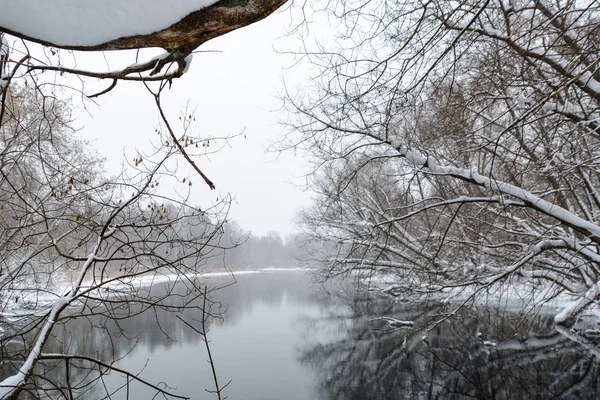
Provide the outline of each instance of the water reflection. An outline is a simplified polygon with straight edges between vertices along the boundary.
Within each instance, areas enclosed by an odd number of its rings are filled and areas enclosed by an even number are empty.
[[[596,345],[574,332],[556,330],[550,316],[518,314],[491,308],[465,309],[431,329],[433,323],[448,311],[444,305],[434,303],[415,305],[356,293],[355,288],[338,285],[322,290],[310,286],[310,278],[301,272],[275,272],[253,275],[239,275],[237,284],[230,286],[231,278],[213,278],[208,283],[214,287],[225,287],[213,293],[211,313],[224,316],[210,321],[209,339],[221,384],[233,380],[223,393],[231,400],[264,400],[477,399],[595,399],[599,383],[599,352]],[[196,399],[215,399],[206,389],[213,389],[212,376],[201,336],[182,324],[178,316],[195,325],[202,317],[201,302],[185,300],[190,309],[175,313],[168,305],[134,316],[137,307],[105,309],[104,314],[77,318],[60,325],[46,351],[85,355],[139,374],[141,378],[177,393]],[[66,385],[74,386],[73,399],[127,399],[151,399],[157,392],[127,379],[123,374],[113,372],[101,376],[91,363],[71,359],[68,383],[65,362],[47,361],[39,365],[37,380],[54,391],[30,393],[30,398],[70,398]],[[176,294],[186,292],[183,288],[166,284],[151,288],[158,296],[171,290],[176,308],[185,302]],[[390,326],[382,317],[416,321],[414,327],[408,328]],[[5,347],[15,352],[22,351],[23,343],[14,342]],[[13,372],[8,364],[0,368],[0,379]]]
[[[149,289],[156,298],[161,298],[168,291],[171,295],[172,303],[140,314],[141,304],[130,304],[126,307],[115,306],[102,311],[102,315],[87,315],[59,324],[44,351],[48,353],[76,354],[100,359],[107,363],[130,371],[155,384],[163,382],[159,387],[177,387],[170,392],[197,398],[213,398],[204,391],[213,385],[205,348],[200,335],[180,322],[179,317],[197,327],[203,317],[202,300],[179,297],[189,290],[179,285],[159,284]],[[205,282],[214,290],[210,295],[212,302],[208,311],[216,317],[208,322],[211,345],[224,382],[235,379],[228,389],[229,398],[253,398],[243,396],[243,382],[261,369],[246,371],[261,354],[252,355],[253,351],[266,354],[290,355],[284,362],[296,365],[294,347],[300,334],[293,322],[302,313],[318,313],[318,305],[313,299],[310,278],[303,272],[274,272],[269,273],[211,278]],[[85,361],[71,360],[69,364],[69,386],[74,386],[73,397],[84,399],[108,398],[115,399],[127,398],[127,385],[132,398],[152,398],[157,392],[127,380],[124,375],[114,372],[100,376],[97,366]],[[22,398],[69,398],[65,361],[44,360],[37,365],[37,383],[48,391],[35,390]],[[15,355],[23,352],[28,339],[2,344],[7,358],[18,359]],[[0,365],[0,380],[16,371],[11,364]],[[305,384],[313,379],[307,375],[297,380]],[[298,365],[290,370],[297,375],[303,370]],[[275,366],[278,374],[291,368]],[[179,313],[176,309],[184,304],[187,308]],[[272,398],[281,398],[278,389]],[[256,379],[248,384],[256,385]],[[307,392],[304,387],[298,393]]]
[[[554,328],[551,316],[529,316],[507,312],[491,308],[464,309],[455,316],[429,328],[447,311],[443,305],[433,304],[418,306],[378,301],[364,297],[344,299],[351,314],[349,319],[332,314],[319,323],[343,325],[345,335],[331,341],[311,344],[301,351],[301,361],[320,371],[318,389],[320,398],[332,400],[405,399],[597,399],[599,382],[598,348],[573,332],[560,332]],[[382,320],[373,318],[380,315],[415,321],[414,328],[394,328]]]

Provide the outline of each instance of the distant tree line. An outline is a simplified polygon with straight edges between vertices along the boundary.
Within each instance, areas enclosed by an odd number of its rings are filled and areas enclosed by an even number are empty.
[[[220,270],[224,269],[241,270],[249,270],[267,268],[294,268],[306,265],[304,256],[305,252],[303,236],[299,234],[291,234],[284,239],[280,233],[272,230],[263,236],[258,236],[241,228],[239,224],[234,221],[229,221],[223,225],[221,233],[216,239],[221,250],[220,256],[214,257],[207,261],[206,270]]]

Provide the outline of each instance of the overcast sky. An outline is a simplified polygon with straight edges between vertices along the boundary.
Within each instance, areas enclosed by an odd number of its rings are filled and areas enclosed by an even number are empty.
[[[262,21],[215,39],[203,45],[199,51],[214,50],[219,52],[196,53],[189,71],[181,78],[175,81],[163,100],[171,119],[176,119],[187,106],[196,110],[196,129],[201,135],[222,136],[242,132],[246,135],[232,141],[231,146],[210,157],[199,159],[199,166],[218,187],[212,193],[196,176],[192,201],[205,204],[229,192],[235,197],[230,216],[244,228],[259,236],[271,231],[278,231],[284,236],[294,231],[294,215],[307,202],[310,195],[304,189],[304,175],[308,169],[304,160],[298,156],[266,153],[265,148],[273,141],[281,138],[288,128],[277,123],[286,117],[280,109],[283,70],[294,62],[291,57],[277,53],[273,48],[289,48],[294,45],[281,38],[289,24],[289,13],[283,10]],[[80,131],[84,137],[94,140],[94,144],[100,153],[107,157],[108,172],[119,172],[124,153],[133,160],[136,148],[145,149],[155,134],[154,127],[158,125],[158,117],[152,99],[141,84],[119,84],[113,91],[99,98],[99,107],[87,107],[91,115],[80,109],[77,124],[85,127]],[[103,57],[94,59],[77,60],[80,67],[88,63],[90,69],[105,69]],[[305,84],[303,74],[295,69],[292,85]],[[131,60],[131,54],[115,56],[123,58],[126,66]],[[109,68],[115,69],[113,54]]]

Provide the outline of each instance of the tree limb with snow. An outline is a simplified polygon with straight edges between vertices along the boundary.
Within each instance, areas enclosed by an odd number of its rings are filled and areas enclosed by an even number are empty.
[[[138,50],[148,48],[161,48],[165,50],[163,54],[115,71],[92,71],[63,65],[60,59],[55,63],[37,55],[31,55],[25,64],[29,73],[48,71],[114,80],[106,91],[113,88],[118,80],[154,81],[179,78],[189,67],[192,52],[207,41],[263,19],[283,5],[287,0],[182,0],[170,1],[158,0],[146,1],[134,0],[101,2],[86,0],[75,3],[64,0],[56,0],[42,3],[30,0],[20,2],[2,1],[0,5],[3,11],[0,17],[0,32],[47,47],[55,54],[59,49],[92,52],[122,50]],[[2,59],[7,53],[2,49],[0,60],[4,66],[8,61]],[[8,60],[9,69],[13,67],[17,60]],[[29,47],[17,52],[29,52]],[[172,65],[177,65],[173,70],[168,68]],[[170,71],[161,73],[164,69]]]
[[[315,47],[306,46],[305,60],[318,71],[317,88],[287,96],[287,104],[297,118],[288,123],[293,131],[284,145],[307,151],[316,163],[311,178],[317,193],[316,202],[301,215],[305,228],[324,249],[314,254],[322,263],[324,277],[356,273],[369,276],[380,272],[395,277],[405,290],[419,293],[432,287],[451,294],[463,287],[473,293],[510,284],[530,287],[532,298],[537,287],[543,288],[544,299],[563,293],[575,298],[555,320],[567,324],[600,299],[597,287],[600,280],[600,178],[598,121],[600,117],[599,10],[597,2],[527,1],[392,2],[334,1],[321,11],[339,31],[328,41],[320,37]],[[309,20],[300,21],[296,30],[309,37]]]

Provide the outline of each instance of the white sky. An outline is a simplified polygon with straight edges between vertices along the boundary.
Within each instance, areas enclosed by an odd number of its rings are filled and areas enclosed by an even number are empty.
[[[309,195],[302,188],[307,167],[304,160],[291,154],[276,155],[266,153],[265,149],[272,141],[282,137],[287,128],[277,123],[286,116],[276,110],[281,107],[282,69],[292,64],[292,57],[279,54],[273,49],[275,41],[282,47],[281,38],[289,21],[289,12],[284,11],[275,14],[262,21],[215,39],[202,46],[199,50],[217,50],[221,53],[196,53],[189,71],[175,82],[162,99],[171,120],[178,122],[178,117],[188,102],[192,108],[196,107],[196,127],[202,135],[224,136],[245,131],[246,139],[238,138],[231,143],[232,147],[210,157],[210,162],[205,158],[199,159],[199,166],[218,188],[211,192],[201,179],[190,172],[177,175],[190,175],[194,182],[192,201],[201,204],[221,198],[223,194],[230,193],[235,197],[230,215],[244,228],[259,236],[271,231],[278,231],[284,236],[294,231],[294,216],[299,209],[308,202]],[[84,125],[81,136],[94,140],[95,146],[108,160],[108,171],[118,173],[125,152],[131,161],[135,155],[135,148],[145,148],[156,135],[153,128],[158,125],[158,116],[151,97],[140,83],[119,83],[113,91],[99,98],[99,107],[90,107],[91,117],[82,111],[77,114],[77,125]],[[105,70],[104,59],[98,56],[90,62],[77,55],[78,66],[96,70]],[[305,85],[301,72],[294,71],[296,84]],[[132,62],[130,54],[116,56],[126,65]],[[101,87],[107,87],[110,81],[102,81]],[[111,58],[110,70],[117,68]]]

